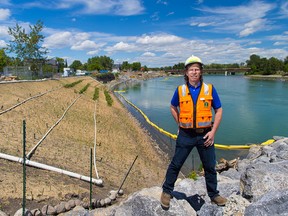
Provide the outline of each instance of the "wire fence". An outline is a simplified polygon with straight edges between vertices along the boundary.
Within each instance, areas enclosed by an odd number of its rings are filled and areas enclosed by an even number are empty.
[[[3,75],[8,77],[9,76],[14,76],[21,80],[32,80],[46,78],[52,78],[54,73],[50,72],[35,71],[29,70],[31,69],[27,66],[8,66],[4,68],[3,69]]]

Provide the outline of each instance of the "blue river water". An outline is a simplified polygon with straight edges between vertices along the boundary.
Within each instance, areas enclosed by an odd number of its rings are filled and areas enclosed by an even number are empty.
[[[288,136],[288,82],[282,81],[253,80],[241,75],[228,76],[220,75],[204,75],[204,82],[213,84],[217,91],[220,97],[223,109],[223,116],[222,121],[215,138],[215,143],[220,144],[234,145],[257,144],[261,143],[276,136]],[[177,86],[183,84],[184,81],[183,76],[171,76],[169,77],[163,77],[139,82],[135,84],[131,85],[124,84],[119,86],[119,90],[126,90],[121,94],[144,112],[152,122],[172,134],[176,134],[177,130],[177,126],[173,118],[170,113],[170,101]],[[228,159],[232,159],[238,156],[244,155],[249,151],[245,150],[240,151],[230,150],[216,150],[217,160],[221,157]]]

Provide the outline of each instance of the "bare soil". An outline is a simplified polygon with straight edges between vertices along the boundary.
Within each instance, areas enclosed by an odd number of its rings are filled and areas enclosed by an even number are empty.
[[[96,113],[97,131],[96,135],[97,145],[96,149],[97,169],[99,176],[104,182],[103,187],[93,185],[93,198],[107,197],[109,190],[117,190],[136,156],[139,156],[123,186],[124,193],[127,195],[140,189],[157,185],[160,186],[163,181],[168,162],[157,146],[157,143],[150,138],[112,93],[110,94],[113,99],[113,105],[108,107],[104,94],[105,86],[90,77],[71,77],[54,80],[49,80],[34,82],[0,83],[0,113],[18,103],[38,94],[53,90],[42,96],[28,101],[5,113],[0,114],[0,153],[11,155],[18,157],[23,157],[23,120],[26,120],[26,155],[44,135],[61,117],[68,106],[79,96],[79,91],[89,82],[89,87],[69,110],[59,123],[43,141],[29,160],[34,161],[88,176],[90,172],[90,152],[94,145],[94,112],[96,106]],[[67,200],[72,197],[78,197],[82,199],[89,199],[89,183],[58,173],[32,167],[27,167],[27,176],[26,193],[27,199],[26,208],[30,209],[41,208],[46,204],[56,205],[61,201]],[[0,158],[0,210],[11,215],[21,208],[23,193],[23,167],[21,163],[13,162]],[[84,81],[71,88],[63,88],[64,84],[71,83],[80,79]],[[92,98],[96,87],[100,89],[99,99],[95,102]],[[93,166],[93,178],[97,177]]]

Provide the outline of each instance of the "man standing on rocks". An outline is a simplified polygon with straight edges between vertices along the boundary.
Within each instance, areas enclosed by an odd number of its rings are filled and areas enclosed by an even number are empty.
[[[222,108],[220,99],[213,85],[204,83],[202,74],[203,70],[203,64],[200,58],[192,55],[185,61],[185,84],[180,86],[176,89],[171,102],[170,110],[173,117],[179,127],[176,145],[175,153],[171,162],[167,170],[165,182],[162,187],[163,191],[161,195],[161,207],[166,210],[169,209],[171,199],[174,186],[181,168],[193,148],[196,147],[198,151],[205,173],[205,178],[207,191],[212,203],[222,206],[226,205],[227,199],[219,195],[217,188],[216,158],[215,154],[214,141],[215,134],[220,124],[222,117]],[[213,128],[212,125],[212,108],[215,114]]]

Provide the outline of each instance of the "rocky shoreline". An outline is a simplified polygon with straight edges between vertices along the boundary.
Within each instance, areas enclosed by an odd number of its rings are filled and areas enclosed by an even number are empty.
[[[174,191],[170,209],[167,212],[161,209],[159,202],[161,191],[161,187],[156,187],[145,189],[135,193],[117,207],[112,208],[107,215],[116,215],[121,212],[125,215],[132,215],[136,213],[140,216],[149,215],[179,215],[183,216],[188,215],[208,216],[213,215],[243,215],[247,216],[264,215],[288,215],[288,211],[287,207],[288,201],[288,184],[287,180],[288,166],[288,137],[272,137],[276,140],[273,144],[265,146],[251,146],[248,156],[244,159],[237,162],[237,166],[228,170],[218,174],[218,188],[221,194],[229,199],[225,207],[221,207],[211,204],[205,188],[205,181],[204,177],[198,177],[196,181],[189,179],[179,180]]]
[[[170,208],[167,212],[160,207],[159,199],[161,192],[161,187],[157,186],[149,188],[145,188],[132,194],[118,205],[108,205],[104,208],[92,210],[85,209],[83,206],[78,205],[70,211],[58,215],[67,216],[85,216],[89,215],[93,216],[102,215],[135,215],[139,216],[156,215],[162,216],[167,215],[195,216],[226,215],[243,215],[247,216],[264,215],[288,215],[288,183],[287,179],[288,167],[288,137],[283,137],[275,136],[273,144],[265,146],[255,145],[250,148],[249,153],[245,159],[238,161],[236,166],[218,174],[218,188],[222,196],[227,197],[228,201],[225,207],[221,207],[211,204],[205,188],[205,180],[203,176],[198,176],[196,180],[188,179],[178,179],[174,190]],[[43,215],[38,210],[38,214],[31,214],[28,210],[26,215]],[[0,216],[7,216],[5,213],[0,211]]]

